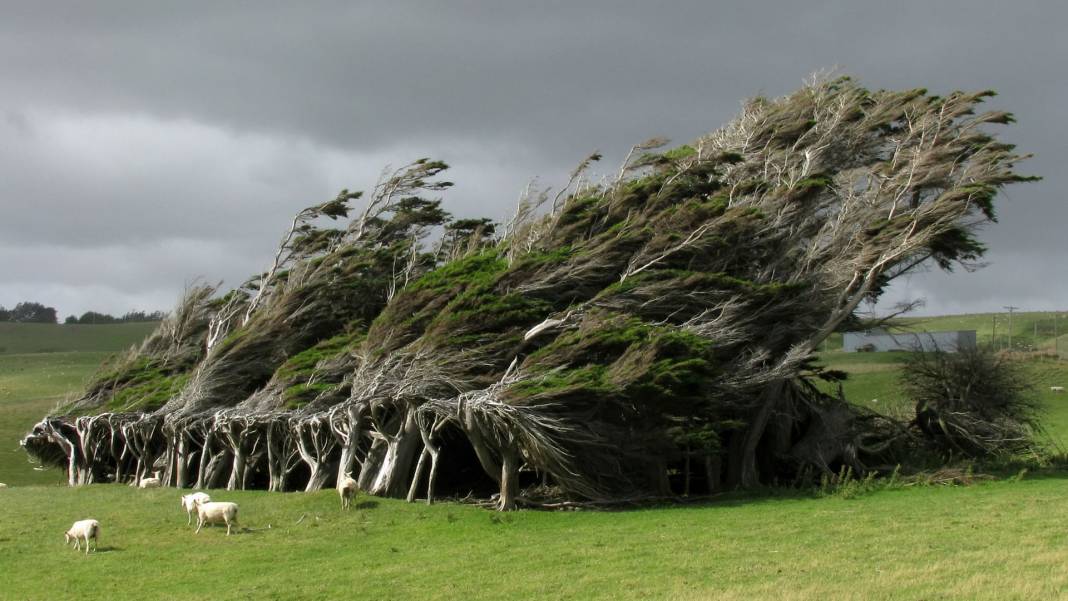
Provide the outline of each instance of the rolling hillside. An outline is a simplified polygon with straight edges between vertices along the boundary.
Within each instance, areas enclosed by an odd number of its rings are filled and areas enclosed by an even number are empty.
[[[157,326],[158,322],[129,323],[100,325],[70,325],[0,322],[0,355],[64,352],[111,352],[123,350],[141,341]]]
[[[79,393],[90,375],[111,355],[138,343],[156,327],[156,322],[100,325],[60,325],[13,323],[0,323],[0,482],[15,485],[61,483],[65,477],[57,470],[36,471],[17,442],[35,422],[70,396]]]

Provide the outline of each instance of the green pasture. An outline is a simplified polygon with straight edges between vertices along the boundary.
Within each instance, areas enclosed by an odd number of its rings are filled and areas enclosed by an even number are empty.
[[[1053,599],[1068,596],[1068,536],[1061,524],[1068,509],[1068,481],[1046,477],[957,487],[921,487],[887,490],[852,499],[798,496],[721,497],[700,505],[614,512],[520,512],[501,514],[457,503],[407,504],[398,500],[359,497],[353,511],[341,512],[333,490],[313,494],[210,491],[215,499],[237,501],[243,531],[228,538],[219,526],[194,535],[178,505],[179,490],[139,490],[119,485],[95,485],[78,489],[55,487],[16,487],[0,491],[0,598],[50,601],[95,596],[110,599],[419,599],[423,600],[854,599]],[[100,551],[86,556],[63,546],[62,533],[74,520],[90,517],[101,521]]]
[[[121,351],[142,340],[157,327],[158,322],[128,323],[101,325],[16,323],[0,322],[0,355],[35,353]]]
[[[520,600],[889,599],[1052,599],[1068,597],[1068,533],[1061,525],[1068,512],[1068,481],[1047,473],[962,486],[903,485],[852,496],[821,496],[813,491],[774,490],[752,495],[725,494],[690,505],[611,512],[518,512],[502,514],[452,501],[429,505],[360,496],[353,510],[341,512],[334,490],[310,494],[254,491],[210,491],[214,498],[239,503],[241,532],[228,538],[218,526],[194,535],[173,489],[137,490],[121,484],[66,488],[59,470],[34,471],[16,444],[25,429],[77,390],[116,346],[95,351],[0,354],[0,481],[9,484],[0,494],[0,599],[43,600],[80,598],[214,600],[330,599]],[[888,412],[908,407],[897,388],[900,353],[851,354],[834,351],[821,354],[824,364],[851,373],[843,388],[849,400]],[[1046,423],[1055,440],[1068,444],[1068,397],[1048,390],[1051,385],[1068,385],[1068,364],[1048,358],[1029,358],[1027,367],[1048,410]],[[99,550],[87,556],[64,546],[62,533],[74,520],[99,519],[102,529]],[[76,341],[84,350],[113,338],[90,330],[95,341]]]

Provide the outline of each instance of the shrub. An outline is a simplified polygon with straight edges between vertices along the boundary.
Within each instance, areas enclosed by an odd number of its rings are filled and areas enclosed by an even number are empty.
[[[938,450],[950,454],[977,458],[1025,452],[1033,448],[1038,427],[1039,407],[1034,389],[1028,381],[1021,365],[986,349],[963,349],[955,353],[937,350],[912,353],[906,362],[901,378],[902,386],[915,405],[914,425]]]

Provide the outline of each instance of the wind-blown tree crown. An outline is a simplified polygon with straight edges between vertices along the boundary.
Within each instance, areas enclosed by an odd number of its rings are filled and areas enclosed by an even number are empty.
[[[268,271],[220,298],[200,292],[188,303],[201,316],[176,348],[201,348],[165,375],[185,378],[149,403],[124,402],[122,408],[150,411],[119,419],[135,445],[139,472],[156,465],[177,485],[222,483],[284,489],[296,472],[311,490],[338,474],[357,471],[361,488],[375,494],[432,497],[438,473],[447,473],[451,491],[497,489],[500,509],[531,501],[535,483],[562,496],[603,499],[760,484],[846,463],[859,470],[885,460],[900,426],[822,394],[814,385],[813,352],[867,300],[877,298],[892,280],[928,262],[947,269],[983,255],[976,228],[994,219],[994,198],[1004,185],[1029,179],[1013,171],[1022,156],[992,135],[990,126],[1012,122],[1009,113],[975,111],[992,92],[931,95],[924,90],[868,91],[848,78],[817,80],[782,99],[751,99],[735,120],[689,145],[666,150],[662,139],[636,145],[614,179],[595,185],[587,175],[599,153],[582,161],[556,196],[529,190],[502,233],[488,220],[449,221],[438,200],[422,197],[451,185],[437,179],[445,164],[424,159],[382,176],[361,214],[339,230],[315,227],[320,218],[346,219],[359,194],[343,191],[336,199],[297,214]],[[135,385],[124,369],[73,406],[79,412],[98,413]],[[101,449],[65,454],[72,472],[122,473],[124,460]],[[71,427],[46,419],[26,446],[45,457],[48,435],[71,441]],[[158,346],[146,344],[127,361],[140,369],[161,364]],[[437,245],[419,242],[438,225],[444,232]]]

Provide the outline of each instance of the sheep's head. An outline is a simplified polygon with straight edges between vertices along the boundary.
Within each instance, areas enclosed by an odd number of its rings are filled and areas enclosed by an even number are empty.
[[[65,544],[70,544],[71,540],[75,537],[69,529],[64,535],[65,540]]]

